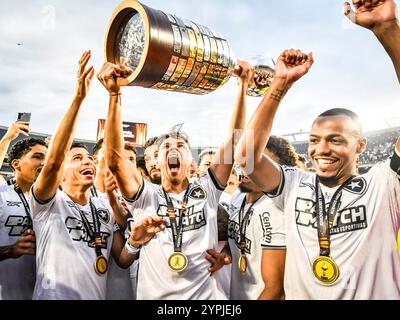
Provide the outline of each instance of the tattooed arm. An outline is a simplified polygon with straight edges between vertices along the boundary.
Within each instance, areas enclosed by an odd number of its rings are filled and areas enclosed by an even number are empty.
[[[299,50],[286,50],[280,56],[277,61],[275,68],[275,78],[267,94],[266,94],[252,118],[246,127],[245,131],[240,140],[235,151],[235,162],[239,163],[242,168],[249,177],[265,192],[272,192],[278,188],[280,184],[281,174],[278,165],[271,159],[263,154],[271,133],[272,126],[275,115],[280,103],[288,91],[294,83],[307,73],[313,63],[313,58],[311,53],[307,55]]]

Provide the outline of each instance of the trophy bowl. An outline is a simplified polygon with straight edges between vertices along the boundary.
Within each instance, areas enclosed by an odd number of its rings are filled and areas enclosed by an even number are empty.
[[[195,94],[207,94],[217,89],[226,83],[233,74],[240,73],[240,68],[236,64],[236,58],[227,41],[224,37],[206,26],[148,7],[135,0],[126,0],[117,7],[111,17],[105,37],[105,53],[106,61],[116,64],[120,63],[120,58],[124,58],[127,64],[134,72],[126,78],[118,78],[117,83],[122,86],[135,86]],[[248,96],[262,96],[267,92],[274,75],[274,64],[272,59],[266,59],[263,55],[263,59],[255,61],[254,72],[254,77],[249,85]]]
[[[116,8],[110,20],[105,39],[105,54],[107,62],[118,63],[122,56],[133,72],[129,77],[117,79],[119,85],[126,86],[136,86],[196,94],[207,94],[217,89],[228,81],[234,71],[236,59],[227,41],[219,34],[207,27],[162,11],[150,8],[134,0],[126,0]]]

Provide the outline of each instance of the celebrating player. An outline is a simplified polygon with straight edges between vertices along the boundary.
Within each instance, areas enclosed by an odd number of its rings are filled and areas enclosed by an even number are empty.
[[[178,128],[160,137],[157,142],[158,148],[158,166],[161,172],[162,187],[144,181],[137,169],[124,159],[121,152],[123,146],[120,98],[120,89],[116,82],[116,77],[125,75],[126,69],[123,65],[117,66],[106,62],[98,77],[110,94],[110,100],[106,131],[107,139],[107,162],[114,176],[122,193],[130,204],[131,210],[141,217],[167,217],[167,231],[159,234],[145,246],[141,247],[138,287],[138,299],[216,299],[225,297],[218,289],[215,278],[210,276],[209,272],[214,272],[230,261],[223,253],[216,252],[218,238],[217,223],[217,212],[218,200],[232,170],[233,158],[228,155],[233,149],[233,130],[243,128],[245,115],[244,99],[250,75],[248,64],[242,63],[243,70],[240,79],[240,87],[227,141],[222,146],[219,153],[205,176],[190,183],[188,178],[192,158],[187,136]],[[206,258],[212,262],[211,268]],[[225,157],[230,161],[224,162]]]
[[[293,84],[307,73],[313,62],[312,54],[306,55],[299,51],[287,50],[279,58],[276,65],[276,77],[270,90],[261,103],[240,141],[235,156],[252,180],[274,199],[275,204],[285,211],[286,238],[287,250],[285,273],[285,291],[287,299],[400,299],[400,261],[397,250],[396,238],[400,219],[399,185],[400,155],[400,139],[396,145],[396,152],[391,160],[374,166],[367,174],[357,175],[357,158],[365,149],[367,139],[363,139],[359,117],[349,110],[338,108],[329,110],[318,116],[312,124],[309,142],[309,156],[317,173],[313,174],[291,168],[280,167],[268,156],[263,155],[264,147],[269,138],[273,121],[280,102]],[[346,2],[345,12],[354,22],[372,31],[391,57],[400,81],[400,28],[394,0],[377,1],[354,0],[355,12]],[[254,132],[254,156],[246,153],[246,142]],[[254,171],[251,170],[251,160],[254,160]],[[240,158],[245,154],[245,160]]]

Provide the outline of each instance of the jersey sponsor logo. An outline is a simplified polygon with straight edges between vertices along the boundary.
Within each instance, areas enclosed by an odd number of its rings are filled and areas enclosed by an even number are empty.
[[[235,221],[229,220],[228,227],[228,237],[233,240],[234,240],[235,244],[240,251],[240,239],[239,224]],[[246,246],[245,247],[245,253],[250,254],[251,254],[252,241],[246,236],[245,239]]]
[[[354,194],[363,195],[365,192],[367,188],[367,184],[366,180],[362,177],[355,177],[349,184],[344,187],[345,190],[350,192]]]
[[[27,216],[8,216],[7,220],[5,224],[5,227],[9,227],[9,231],[8,235],[11,236],[15,236],[19,237],[20,236],[27,230],[32,228],[32,223],[31,219]]]
[[[93,244],[91,242],[90,237],[86,230],[82,221],[74,217],[67,217],[66,222],[65,220],[65,225],[69,232],[71,239],[78,242],[82,241],[87,243],[89,247],[94,248]],[[102,241],[102,249],[107,249],[107,240],[110,235],[110,233],[106,232],[100,232],[100,234]],[[93,225],[91,222],[90,224],[93,231]]]
[[[259,216],[260,218],[261,224],[263,231],[262,238],[262,242],[265,243],[270,244],[272,241],[272,228],[270,220],[270,213],[268,212],[264,212]]]
[[[205,190],[199,186],[197,186],[191,190],[189,194],[189,197],[197,200],[203,200],[207,198],[207,194]]]
[[[7,199],[6,203],[7,201],[7,206],[13,207],[15,206],[20,207],[22,204],[22,202],[14,201],[8,201]]]
[[[182,225],[183,223],[183,232],[193,231],[199,229],[203,227],[207,224],[205,217],[204,210],[204,202],[202,202],[198,205],[195,205],[188,207],[183,218]],[[157,215],[163,217],[168,217],[167,206],[163,205],[160,205],[157,211]],[[171,228],[171,225],[169,219],[167,219],[166,226],[167,228]],[[179,210],[174,210],[179,218]]]
[[[229,220],[228,227],[228,236],[229,238],[234,240],[237,247],[240,249],[240,231],[238,222],[231,220]],[[252,243],[252,242],[246,235],[245,240],[246,243],[245,252],[249,254],[251,253]],[[252,208],[246,221],[246,226],[243,226],[243,229],[248,228],[251,222],[252,217],[254,213],[254,208]],[[237,212],[241,209],[235,206],[230,208],[231,212],[232,217],[233,216],[232,212],[235,211]]]
[[[331,235],[364,229],[366,229],[368,226],[366,214],[366,208],[363,204],[358,206],[351,207],[338,211],[338,212],[334,220],[333,225],[330,231]],[[315,201],[309,199],[297,198],[296,201],[295,211],[296,213],[296,222],[298,225],[307,227],[311,226],[317,230],[317,222],[315,208]]]

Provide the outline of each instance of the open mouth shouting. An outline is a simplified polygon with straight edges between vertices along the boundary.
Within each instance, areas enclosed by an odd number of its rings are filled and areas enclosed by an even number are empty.
[[[179,174],[180,173],[181,165],[181,160],[179,155],[177,154],[170,154],[167,159],[168,169],[170,173],[170,174],[174,176]]]
[[[86,168],[82,169],[80,172],[79,171],[80,175],[85,176],[85,178],[95,179],[94,178],[95,174],[95,170],[91,168]]]

